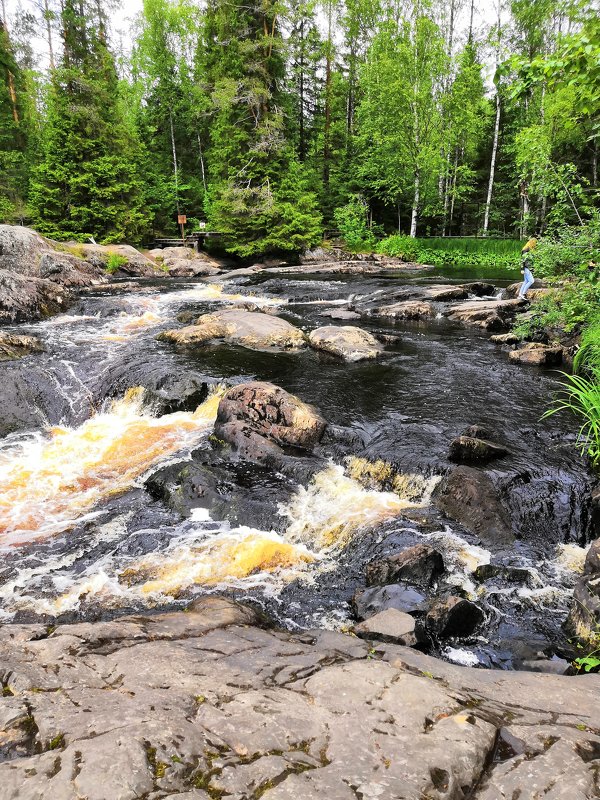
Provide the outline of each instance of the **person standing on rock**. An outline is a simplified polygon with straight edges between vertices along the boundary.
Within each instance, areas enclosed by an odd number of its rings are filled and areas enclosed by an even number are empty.
[[[532,252],[535,248],[537,244],[537,240],[534,238],[530,238],[521,251],[522,261],[522,265],[521,272],[524,276],[524,280],[519,290],[518,299],[525,300],[527,291],[533,284],[535,280],[531,270],[533,263]]]

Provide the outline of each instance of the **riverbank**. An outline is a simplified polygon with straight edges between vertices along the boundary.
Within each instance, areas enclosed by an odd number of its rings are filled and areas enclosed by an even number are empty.
[[[133,617],[94,625],[84,623],[50,629],[40,625],[0,627],[0,657],[3,692],[0,707],[0,774],[3,800],[42,796],[69,800],[84,796],[90,800],[192,798],[329,798],[382,797],[488,800],[540,796],[587,800],[598,795],[598,761],[600,754],[599,675],[574,679],[529,673],[493,673],[450,665],[396,645],[369,642],[323,630],[294,635],[260,626],[254,611],[215,596],[198,602],[185,612]]]

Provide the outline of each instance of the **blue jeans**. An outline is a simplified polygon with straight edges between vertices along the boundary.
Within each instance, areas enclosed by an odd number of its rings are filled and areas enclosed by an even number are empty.
[[[519,293],[519,297],[525,297],[527,291],[533,284],[535,280],[531,272],[528,268],[524,268],[524,281],[520,289]]]

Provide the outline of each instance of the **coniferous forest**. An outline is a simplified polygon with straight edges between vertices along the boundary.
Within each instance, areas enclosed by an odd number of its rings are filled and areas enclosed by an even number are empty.
[[[112,0],[29,0],[11,14],[4,8],[0,39],[0,219],[28,225],[53,238],[144,243],[158,235],[176,234],[178,213],[221,233],[225,250],[243,256],[302,249],[317,244],[328,231],[343,231],[347,240],[363,245],[397,232],[413,237],[482,235],[521,238],[589,218],[598,203],[598,154],[600,134],[600,19],[596,4],[579,0],[499,0],[485,25],[475,0],[390,0],[257,0],[251,3],[181,0],[145,0],[125,43],[111,28]]]

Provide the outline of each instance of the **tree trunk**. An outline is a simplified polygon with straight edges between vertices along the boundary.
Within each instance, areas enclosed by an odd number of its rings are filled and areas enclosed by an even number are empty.
[[[456,192],[457,173],[458,159],[459,158],[458,147],[455,153],[454,165],[453,166],[452,189],[452,194],[450,207],[449,226],[449,230],[451,235],[454,215],[454,211]]]
[[[51,13],[49,5],[49,0],[44,0],[44,16],[46,23],[50,63],[50,67],[53,71],[55,68],[55,62],[53,42],[51,20]]]
[[[333,13],[332,2],[330,1],[328,7],[328,33],[326,63],[325,98],[325,114],[323,162],[323,181],[326,188],[329,184],[331,151],[330,139],[331,131],[331,106],[332,72],[332,49],[333,45],[332,32],[332,17]]]
[[[488,231],[491,202],[492,198],[497,155],[500,123],[500,96],[497,90],[496,97],[496,113],[492,153],[490,166],[490,170],[487,195],[484,216],[483,231],[483,235],[486,236]]]
[[[598,137],[596,136],[593,141],[592,168],[592,184],[593,188],[598,188]]]
[[[172,148],[173,166],[174,172],[175,190],[177,214],[180,214],[179,196],[178,175],[178,164],[176,146],[174,133],[173,116],[171,109],[169,117],[170,121],[170,135]]]
[[[415,171],[414,188],[414,193],[411,218],[410,238],[415,238],[417,233],[418,211],[420,200],[420,173],[418,167]]]
[[[305,54],[304,23],[303,19],[300,24],[300,64],[299,87],[299,160],[304,162],[306,155],[304,112],[305,102],[304,98],[305,90],[305,76],[304,72],[305,68],[305,61],[304,56]]]
[[[202,179],[203,186],[205,193],[207,190],[207,186],[204,156],[201,141],[200,133],[197,130],[197,139],[199,151],[199,158],[200,162]]]

